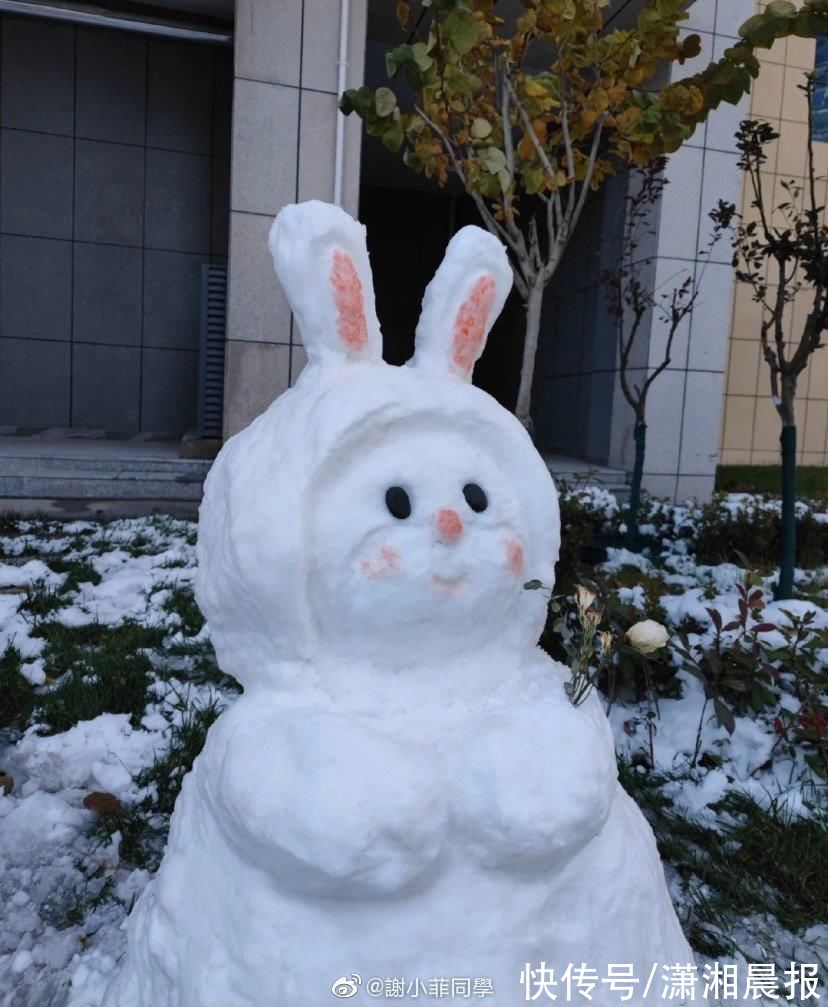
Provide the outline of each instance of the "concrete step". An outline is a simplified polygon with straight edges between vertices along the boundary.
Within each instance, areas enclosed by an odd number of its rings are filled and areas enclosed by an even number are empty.
[[[42,476],[53,475],[61,477],[80,474],[105,478],[139,478],[150,475],[161,479],[170,478],[203,481],[211,465],[210,461],[174,458],[138,457],[97,457],[85,455],[75,457],[64,454],[51,456],[39,454],[28,455],[4,455],[0,445],[0,476]]]
[[[7,502],[16,500],[141,502],[146,505],[161,503],[179,503],[197,506],[202,496],[204,480],[210,468],[211,461],[176,457],[174,445],[158,445],[85,440],[38,443],[36,439],[0,438],[0,498]]]
[[[149,474],[136,474],[131,478],[101,478],[91,473],[67,473],[44,476],[0,476],[0,498],[10,499],[19,498],[94,500],[98,499],[137,500],[200,501],[203,489],[203,481],[199,479],[166,477],[159,478]]]

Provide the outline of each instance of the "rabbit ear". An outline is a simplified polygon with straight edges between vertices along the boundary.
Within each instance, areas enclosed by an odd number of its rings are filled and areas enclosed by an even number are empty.
[[[415,338],[415,353],[410,363],[417,368],[434,372],[450,372],[470,381],[474,365],[482,353],[490,328],[501,311],[512,285],[513,275],[504,246],[492,234],[476,226],[465,226],[451,239],[442,262],[426,290]]]
[[[285,291],[310,360],[323,363],[338,360],[370,361],[381,359],[382,339],[376,312],[373,285],[365,238],[365,228],[339,207],[314,200],[286,206],[277,215],[270,232],[269,245],[277,275]]]

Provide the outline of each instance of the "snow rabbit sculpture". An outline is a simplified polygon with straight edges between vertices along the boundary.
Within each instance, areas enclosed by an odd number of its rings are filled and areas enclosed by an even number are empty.
[[[651,830],[617,781],[611,732],[596,695],[574,709],[563,689],[569,672],[537,648],[546,599],[522,586],[533,577],[551,585],[559,547],[559,508],[551,477],[519,421],[469,380],[513,280],[504,249],[490,233],[468,226],[455,235],[424,299],[413,358],[405,368],[384,364],[363,227],[335,207],[312,201],[284,208],[271,230],[270,248],[310,360],[297,383],[224,447],[209,474],[199,522],[197,592],[222,669],[243,683],[245,693],[214,725],[177,802],[164,862],[128,920],[128,947],[104,999],[120,1007],[311,1007],[342,1002],[371,1003],[393,996],[395,982],[467,977],[499,1007],[523,1002],[522,969],[545,962],[558,978],[569,963],[585,964],[605,978],[609,963],[631,965],[642,989],[653,965],[693,961],[669,898]],[[600,978],[592,998],[603,1006],[622,1002],[622,992]]]

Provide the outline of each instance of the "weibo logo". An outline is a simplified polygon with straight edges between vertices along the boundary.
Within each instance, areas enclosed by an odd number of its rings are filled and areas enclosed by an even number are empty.
[[[331,988],[333,995],[338,998],[344,999],[352,997],[357,993],[362,981],[361,977],[355,973],[351,973],[350,976],[343,976],[334,981]]]

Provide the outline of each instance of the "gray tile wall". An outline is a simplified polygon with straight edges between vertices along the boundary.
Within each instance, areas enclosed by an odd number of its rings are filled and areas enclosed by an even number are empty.
[[[226,259],[228,238],[229,130],[233,71],[231,50],[0,14],[0,425],[182,433],[195,424],[201,264]]]
[[[235,8],[235,74],[232,147],[232,168],[224,434],[229,437],[247,424],[298,377],[306,358],[285,297],[276,280],[266,238],[274,217],[285,204],[315,198],[331,202],[334,196],[334,155],[337,115],[336,95],[339,48],[339,5],[324,0],[237,0]],[[361,123],[355,115],[345,122],[344,147],[343,207],[353,215],[357,215],[360,171]],[[347,87],[359,87],[363,78],[367,8],[367,0],[350,0]]]

